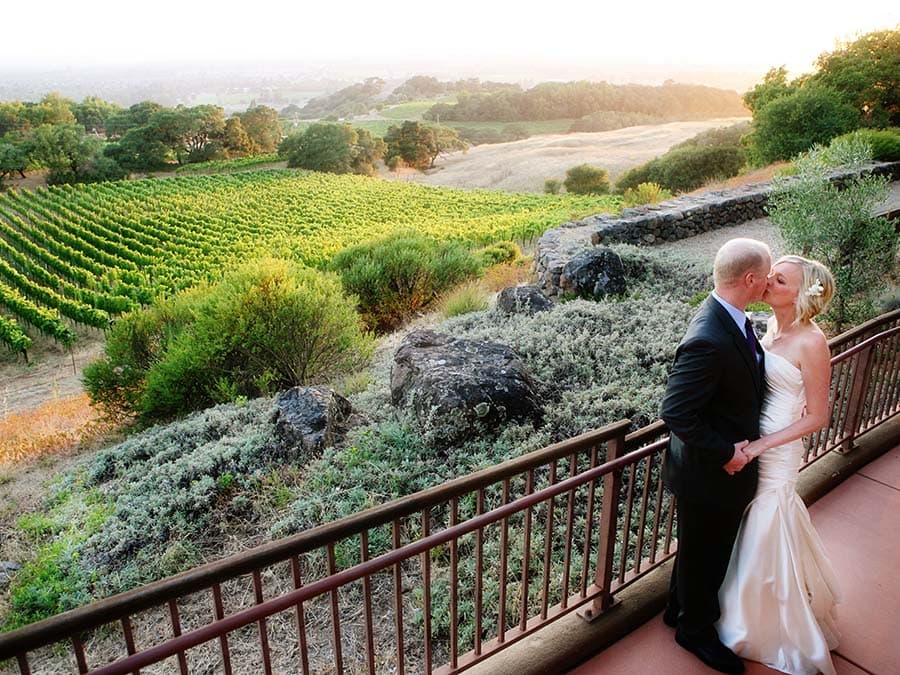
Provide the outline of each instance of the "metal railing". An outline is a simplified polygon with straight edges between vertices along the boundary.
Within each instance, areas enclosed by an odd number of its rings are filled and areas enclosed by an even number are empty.
[[[625,420],[372,509],[65,613],[0,636],[0,660],[14,658],[21,673],[59,666],[63,649],[72,672],[99,673],[220,671],[226,672],[458,672],[476,664],[573,610],[590,620],[614,604],[617,594],[674,556],[674,498],[663,490],[662,474],[667,436],[662,421],[629,434],[630,421]],[[849,452],[856,437],[897,414],[900,407],[900,314],[897,310],[832,340],[832,424],[809,441],[806,466],[832,451]]]

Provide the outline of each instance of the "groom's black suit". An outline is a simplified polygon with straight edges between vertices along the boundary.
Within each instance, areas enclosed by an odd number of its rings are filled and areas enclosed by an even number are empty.
[[[724,578],[736,534],[743,512],[756,490],[758,471],[755,460],[733,476],[722,468],[733,456],[735,443],[759,438],[759,421],[765,386],[762,360],[758,363],[744,335],[726,309],[710,295],[695,316],[677,349],[661,408],[661,416],[671,432],[664,472],[665,485],[677,496],[678,547],[670,595],[670,612],[681,611],[677,630],[688,639],[704,642],[716,639],[713,625],[719,617],[718,590]]]

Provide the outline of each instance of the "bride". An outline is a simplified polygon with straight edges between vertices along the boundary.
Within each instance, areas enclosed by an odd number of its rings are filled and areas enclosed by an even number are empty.
[[[835,576],[806,508],[794,488],[804,453],[802,437],[826,426],[829,420],[830,353],[825,336],[812,319],[826,308],[834,292],[834,279],[823,264],[797,256],[784,256],[774,263],[763,298],[774,310],[762,342],[765,349],[767,392],[760,423],[762,437],[743,449],[750,458],[759,457],[759,482],[755,497],[746,509],[719,597],[722,613],[717,628],[721,641],[742,657],[754,660],[791,675],[835,674],[830,652],[840,639],[833,610],[839,596]]]

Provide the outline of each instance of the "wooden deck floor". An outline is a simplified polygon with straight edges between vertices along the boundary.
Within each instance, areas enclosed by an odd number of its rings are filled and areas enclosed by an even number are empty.
[[[832,655],[838,675],[900,675],[900,446],[858,471],[810,508],[813,523],[822,537],[841,584],[843,601],[838,608],[838,624],[842,634],[841,643]],[[663,625],[661,614],[572,671],[569,675],[644,675],[703,675],[716,673],[674,642],[672,629]],[[757,663],[746,661],[748,675],[778,672]]]

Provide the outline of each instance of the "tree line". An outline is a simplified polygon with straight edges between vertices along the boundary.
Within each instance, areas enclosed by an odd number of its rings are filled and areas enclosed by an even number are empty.
[[[789,159],[817,144],[827,144],[831,139],[859,128],[882,129],[900,126],[900,30],[885,30],[865,34],[854,40],[840,45],[832,52],[823,53],[817,60],[815,72],[789,80],[784,66],[770,69],[762,81],[744,95],[744,102],[753,114],[752,131],[746,140],[752,163],[760,164]]]
[[[285,138],[279,147],[279,156],[287,160],[288,166],[335,173],[375,174],[375,163],[383,159],[390,170],[396,170],[402,165],[421,170],[433,167],[438,156],[457,150],[464,150],[468,147],[455,130],[448,127],[415,121],[405,121],[401,124],[389,126],[384,138],[374,136],[365,129],[355,128],[348,123],[328,122],[318,122],[311,125],[304,131]]]
[[[634,113],[667,118],[738,116],[746,114],[740,95],[735,92],[699,85],[679,84],[669,81],[660,86],[637,85],[633,84],[615,85],[604,82],[577,81],[573,82],[545,82],[527,90],[512,86],[489,93],[458,93],[456,103],[437,103],[424,114],[425,119],[445,121],[533,121],[584,117],[603,111]]]
[[[131,172],[161,170],[174,163],[179,165],[276,151],[282,136],[277,110],[264,106],[257,106],[227,118],[222,107],[211,105],[165,107],[153,101],[144,101],[125,109],[96,97],[87,97],[80,104],[52,92],[38,102],[0,102],[0,185],[5,178],[32,168],[48,169],[47,181],[51,184],[112,180],[124,178]]]

